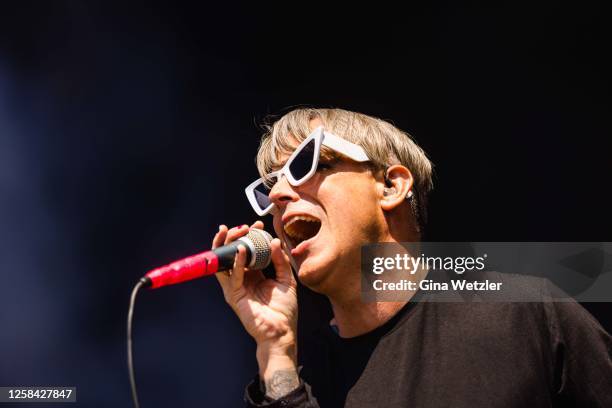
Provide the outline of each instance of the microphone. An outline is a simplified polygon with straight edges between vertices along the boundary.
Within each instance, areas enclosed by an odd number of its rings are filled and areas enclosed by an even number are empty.
[[[258,229],[251,229],[246,235],[227,245],[179,260],[167,265],[150,271],[141,279],[142,285],[152,289],[174,284],[214,274],[214,273],[231,269],[233,267],[238,245],[246,246],[247,266],[251,269],[263,269],[269,265],[271,258],[271,245],[272,237],[268,232]]]

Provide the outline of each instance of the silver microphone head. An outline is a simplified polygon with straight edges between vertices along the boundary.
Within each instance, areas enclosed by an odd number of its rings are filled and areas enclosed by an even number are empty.
[[[258,229],[251,229],[245,236],[238,239],[248,246],[252,255],[248,267],[251,269],[260,270],[265,268],[270,264],[271,258],[271,242],[273,238],[268,232]]]

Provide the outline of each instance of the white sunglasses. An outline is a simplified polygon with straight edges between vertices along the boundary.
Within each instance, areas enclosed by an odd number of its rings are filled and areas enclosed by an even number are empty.
[[[357,162],[366,162],[370,160],[362,147],[332,134],[324,131],[322,127],[318,127],[301,143],[291,155],[283,167],[279,170],[268,174],[266,178],[277,182],[284,174],[291,186],[298,186],[303,184],[311,178],[316,172],[319,160],[321,144]],[[247,197],[255,212],[260,216],[266,215],[273,209],[274,204],[269,197],[272,186],[266,184],[264,178],[259,178],[244,189]]]

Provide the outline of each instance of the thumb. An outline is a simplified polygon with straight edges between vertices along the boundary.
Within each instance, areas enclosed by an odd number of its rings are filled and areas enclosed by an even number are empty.
[[[276,281],[286,284],[290,286],[296,286],[296,282],[291,269],[290,261],[288,256],[282,248],[281,242],[278,238],[274,238],[271,243],[271,259],[275,269],[276,273]]]

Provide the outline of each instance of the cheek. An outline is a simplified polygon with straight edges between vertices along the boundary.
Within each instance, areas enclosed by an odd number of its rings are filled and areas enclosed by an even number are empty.
[[[374,186],[368,182],[360,179],[354,180],[347,179],[333,185],[320,190],[320,196],[325,195],[324,204],[327,210],[332,227],[344,231],[355,231],[367,228],[369,224],[377,219],[377,214],[380,208],[379,203],[375,195]]]
[[[279,216],[273,216],[272,222],[274,231],[276,234],[276,236],[280,238],[282,235],[283,230],[282,226],[281,217]]]

